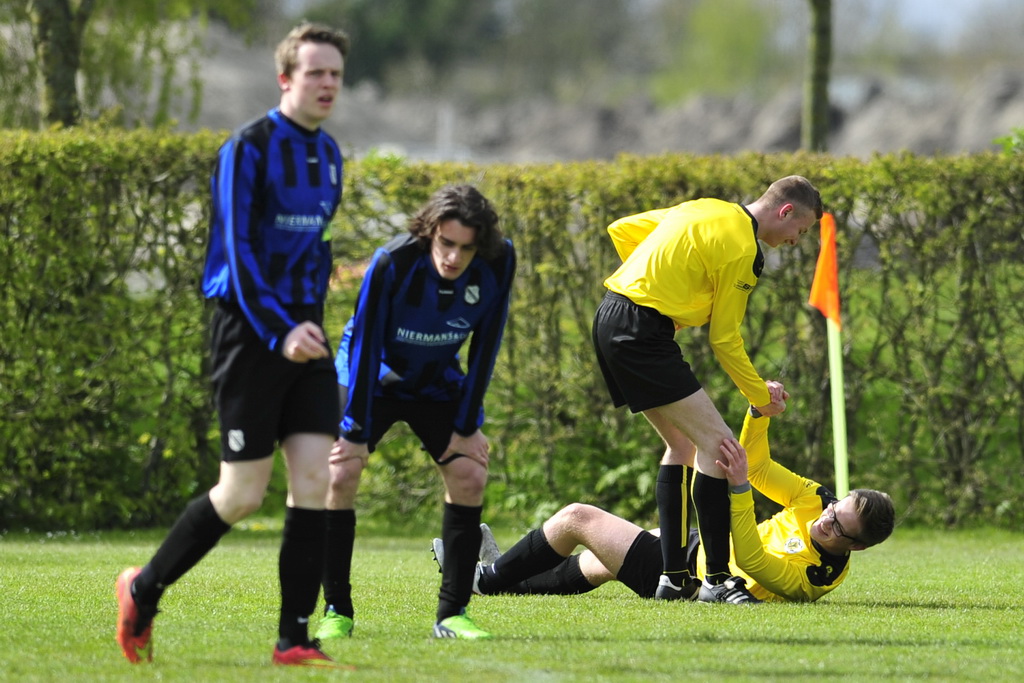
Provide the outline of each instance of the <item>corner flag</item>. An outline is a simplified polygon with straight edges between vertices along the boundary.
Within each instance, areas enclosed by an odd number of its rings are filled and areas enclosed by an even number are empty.
[[[825,317],[834,322],[841,329],[836,245],[835,241],[836,229],[834,217],[829,213],[824,213],[820,222],[821,245],[810,293],[809,303],[820,311]]]
[[[829,360],[836,486],[836,495],[841,498],[848,494],[848,460],[845,415],[845,402],[842,363],[841,327],[836,246],[835,240],[836,228],[834,217],[829,213],[824,213],[820,222],[821,245],[808,303],[818,309],[826,318]]]

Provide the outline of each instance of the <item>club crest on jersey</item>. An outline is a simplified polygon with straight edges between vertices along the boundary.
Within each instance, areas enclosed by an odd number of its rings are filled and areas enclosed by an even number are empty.
[[[338,177],[337,166],[333,163],[329,163],[329,169],[330,181],[332,185],[338,185]]]
[[[802,538],[796,537],[791,537],[784,543],[784,549],[787,554],[794,554],[799,553],[805,550],[806,546]]]
[[[467,304],[473,305],[479,303],[480,299],[480,285],[469,285],[465,288],[464,299]]]

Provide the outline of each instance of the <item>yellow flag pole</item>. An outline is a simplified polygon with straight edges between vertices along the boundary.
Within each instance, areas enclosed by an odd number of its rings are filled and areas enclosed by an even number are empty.
[[[830,377],[836,487],[835,493],[841,498],[848,494],[848,460],[845,415],[845,398],[842,362],[841,323],[836,244],[836,226],[833,214],[825,212],[820,223],[821,245],[808,303],[817,308],[826,318]]]
[[[836,495],[841,499],[849,493],[848,455],[845,413],[845,400],[842,355],[841,333],[838,325],[832,318],[826,319],[831,392],[831,401],[836,487]]]

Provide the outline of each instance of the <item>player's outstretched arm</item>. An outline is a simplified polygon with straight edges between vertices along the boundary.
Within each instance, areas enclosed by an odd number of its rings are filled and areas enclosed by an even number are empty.
[[[786,403],[790,395],[781,382],[770,380],[765,383],[771,399],[769,403],[761,406],[755,406],[755,410],[762,416],[769,417],[777,416],[785,411],[787,406]]]

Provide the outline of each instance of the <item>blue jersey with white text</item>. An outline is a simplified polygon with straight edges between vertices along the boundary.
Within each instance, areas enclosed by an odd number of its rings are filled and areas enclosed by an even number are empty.
[[[211,184],[213,202],[210,237],[202,284],[205,296],[238,305],[260,339],[272,350],[277,350],[288,332],[315,310],[322,326],[323,307],[332,265],[329,224],[341,200],[343,160],[336,142],[324,130],[308,131],[274,109],[265,116],[239,129],[221,146]],[[305,312],[300,320],[293,317],[299,307]]]
[[[433,264],[429,250],[420,246],[418,238],[403,234],[376,251],[362,283],[350,332],[342,342],[336,358],[340,381],[350,389],[340,428],[349,440],[361,444],[369,440],[374,396],[411,401],[460,401],[453,430],[467,437],[483,424],[483,401],[502,339],[516,263],[515,250],[507,239],[501,254],[491,261],[476,255],[463,273],[454,281],[441,278]],[[466,370],[462,370],[459,355],[463,343],[472,336]]]

